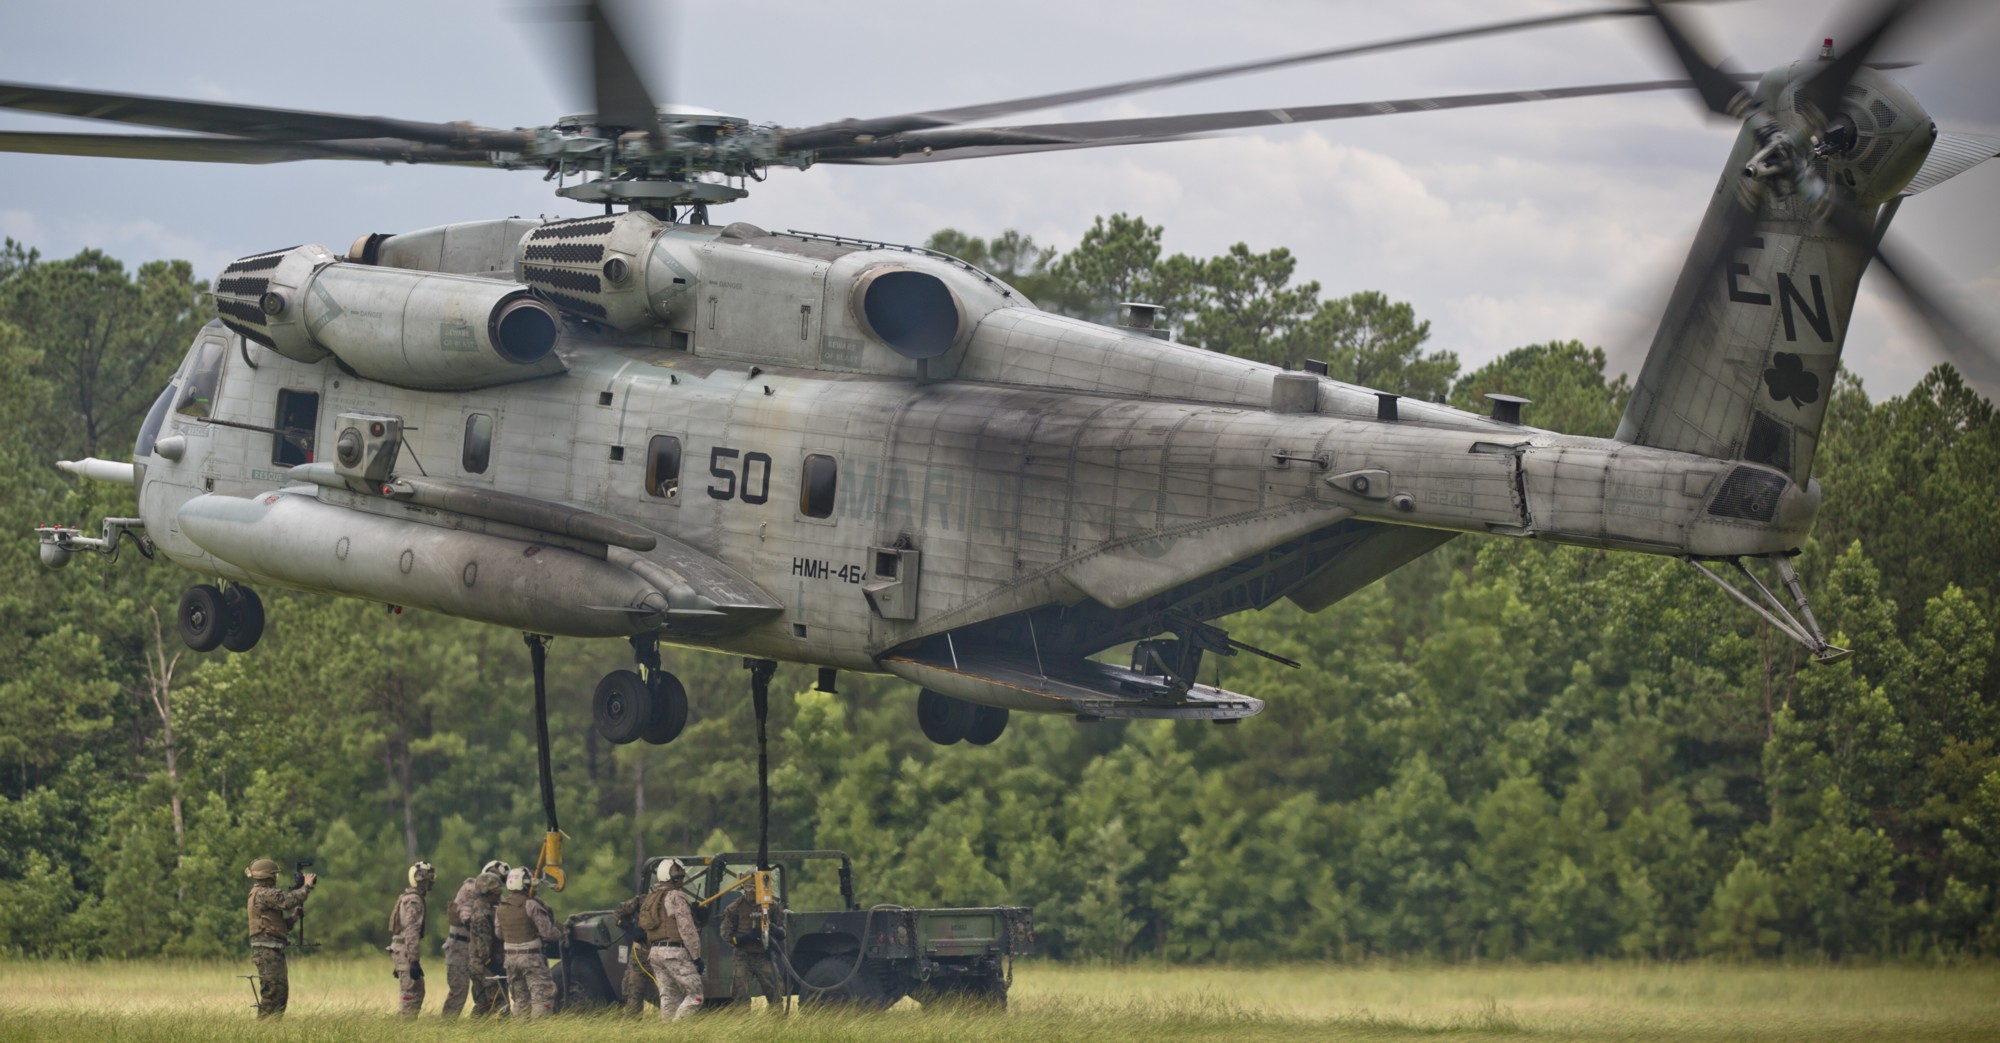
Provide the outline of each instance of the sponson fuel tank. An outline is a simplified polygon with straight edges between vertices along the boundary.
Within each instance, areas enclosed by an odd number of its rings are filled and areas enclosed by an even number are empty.
[[[207,552],[265,582],[298,589],[385,601],[537,633],[579,637],[622,637],[657,625],[670,607],[662,592],[627,568],[560,546],[411,522],[322,503],[309,487],[294,487],[249,499],[211,494],[196,496],[178,509],[179,530]]]

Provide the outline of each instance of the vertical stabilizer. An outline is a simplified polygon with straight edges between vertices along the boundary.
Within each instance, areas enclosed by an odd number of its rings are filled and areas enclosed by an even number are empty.
[[[1740,459],[1773,466],[1802,484],[1807,480],[1860,279],[1871,255],[1867,245],[1842,240],[1826,222],[1813,220],[1809,205],[1798,196],[1764,199],[1746,237],[1716,265],[1731,225],[1730,210],[1743,207],[1736,197],[1740,171],[1757,142],[1746,126],[1713,197],[1652,344],[1617,436],[1620,440],[1723,459]],[[1866,206],[1857,215],[1872,229],[1879,207]]]
[[[1831,122],[1792,111],[1799,86],[1812,80],[1805,62],[1768,73],[1758,87],[1759,103],[1772,118],[1745,122],[1709,205],[1616,435],[1631,443],[1771,466],[1803,485],[1808,479],[1859,283],[1889,212],[1882,207],[1909,183],[1937,135],[1927,115],[1901,87],[1863,68],[1842,90]],[[1779,136],[1779,121],[1823,128],[1805,148]],[[1808,181],[1825,197],[1817,202],[1792,186]],[[1774,149],[1794,150],[1773,162]],[[1796,170],[1802,178],[1772,176]]]

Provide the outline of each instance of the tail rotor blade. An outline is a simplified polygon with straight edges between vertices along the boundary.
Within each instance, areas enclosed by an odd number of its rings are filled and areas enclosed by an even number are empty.
[[[1972,332],[1970,327],[1926,287],[1935,283],[1911,255],[1886,245],[1883,238],[1903,199],[1899,197],[1885,205],[1871,227],[1855,212],[1837,209],[1829,219],[1837,235],[1873,251],[1873,269],[1884,274],[1897,293],[1926,326],[1940,352],[1970,381],[1988,388],[2000,388],[2000,351]]]
[[[1711,112],[1733,118],[1741,118],[1752,104],[1753,98],[1738,79],[1706,56],[1705,49],[1696,42],[1658,0],[1645,1],[1669,48],[1685,70],[1696,91]]]

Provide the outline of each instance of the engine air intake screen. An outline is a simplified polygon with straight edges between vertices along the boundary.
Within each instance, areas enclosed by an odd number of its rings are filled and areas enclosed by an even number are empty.
[[[904,269],[887,269],[865,276],[857,286],[857,310],[868,329],[881,341],[902,356],[913,359],[932,359],[949,351],[958,339],[963,316],[957,298],[941,279],[928,273]]]

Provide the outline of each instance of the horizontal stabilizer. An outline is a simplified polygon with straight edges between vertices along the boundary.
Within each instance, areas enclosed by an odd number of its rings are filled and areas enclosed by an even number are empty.
[[[1025,656],[986,648],[953,648],[947,643],[939,656],[927,645],[921,650],[893,653],[880,660],[884,669],[925,688],[971,702],[1026,711],[1121,719],[1178,719],[1232,721],[1254,716],[1264,709],[1262,700],[1206,685],[1178,686],[1170,678],[1078,658],[1056,657],[1039,662],[1031,652]]]
[[[1944,132],[1938,134],[1923,165],[1900,194],[1907,196],[1927,190],[1990,159],[2000,155],[2000,138],[1987,136]]]

